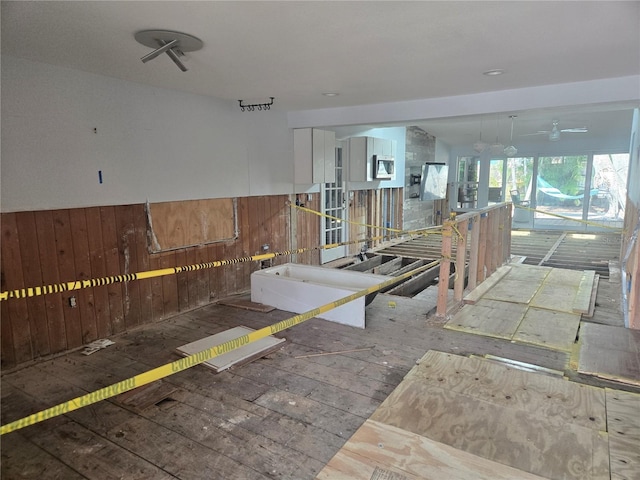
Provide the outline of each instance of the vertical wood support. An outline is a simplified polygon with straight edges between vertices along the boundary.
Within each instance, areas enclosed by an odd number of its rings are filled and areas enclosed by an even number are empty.
[[[466,253],[467,247],[467,239],[469,220],[465,219],[457,224],[457,228],[459,235],[457,235],[456,267],[454,286],[454,300],[457,302],[462,302],[465,280]]]
[[[486,277],[486,260],[487,242],[487,238],[488,218],[487,213],[480,214],[479,229],[479,245],[478,262],[477,283],[481,283]]]
[[[634,251],[629,260],[629,264],[627,267],[631,277],[630,284],[630,288],[628,294],[628,306],[629,310],[628,314],[629,324],[629,328],[634,329],[640,329],[640,239],[636,239]]]
[[[503,251],[502,264],[506,263],[510,260],[511,254],[511,236],[512,214],[512,210],[511,205],[506,205],[503,209],[504,214],[505,218],[504,223],[504,230],[503,230],[505,238],[503,245]]]
[[[475,289],[477,285],[480,241],[480,215],[474,215],[468,224],[471,230],[470,243],[468,286],[469,290]]]
[[[451,219],[444,222],[442,234],[441,260],[439,274],[438,293],[436,313],[437,317],[445,317],[447,311],[448,289],[452,248],[452,236],[454,223]]]

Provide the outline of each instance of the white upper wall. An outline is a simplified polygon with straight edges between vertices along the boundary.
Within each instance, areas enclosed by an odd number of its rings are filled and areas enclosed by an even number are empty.
[[[13,58],[5,55],[2,59],[2,142],[1,208],[2,212],[166,201],[178,200],[292,193],[293,185],[293,141],[285,113],[274,110],[262,112],[240,112],[237,103],[166,89],[158,88],[65,68]],[[103,183],[98,183],[101,170]]]

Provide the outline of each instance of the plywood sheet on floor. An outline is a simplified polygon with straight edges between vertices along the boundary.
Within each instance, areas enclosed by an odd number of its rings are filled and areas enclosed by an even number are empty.
[[[603,389],[566,381],[563,377],[535,374],[504,364],[477,357],[465,357],[431,350],[424,355],[419,364],[405,376],[405,380],[418,381],[423,385],[446,389],[473,398],[507,408],[515,408],[521,410],[531,409],[543,416],[554,425],[560,425],[569,422],[600,431],[606,430],[605,393]]]
[[[530,307],[526,312],[523,319],[513,337],[513,340],[542,346],[554,349],[570,352],[575,342],[581,318],[580,314],[569,313]]]
[[[550,283],[544,282],[529,304],[529,306],[569,313],[573,313],[573,304],[578,290],[577,286]]]
[[[630,480],[640,478],[640,394],[633,393],[610,389],[606,389],[607,417],[609,436],[611,472],[611,478],[617,480]]]
[[[506,302],[511,302],[515,303],[528,304],[532,299],[542,284],[542,280],[535,281],[525,280],[516,280],[506,277],[483,295],[482,299],[491,299]]]
[[[580,479],[609,479],[608,437],[605,432],[576,423],[571,419],[560,421],[548,418],[553,409],[542,412],[537,410],[537,403],[527,403],[525,394],[522,402],[508,406],[477,396],[460,393],[444,382],[440,387],[425,383],[419,374],[411,373],[372,415],[370,419],[402,429],[481,457],[547,478]],[[539,374],[518,372],[526,376]],[[545,395],[554,396],[552,389]],[[545,375],[544,380],[552,379]],[[420,370],[420,365],[413,370]]]
[[[619,327],[582,322],[580,328],[580,336],[577,365],[577,372],[635,385],[640,385],[640,331]]]
[[[545,280],[552,269],[551,267],[546,267],[517,264],[513,263],[509,265],[512,267],[508,275],[508,280],[512,280],[529,281],[537,283]]]
[[[468,304],[446,323],[445,327],[477,334],[512,340],[567,352],[571,351],[576,337],[580,319],[580,313],[574,311],[576,295],[581,285],[585,284],[585,278],[593,279],[593,275],[585,275],[585,272],[526,265],[511,265],[507,273],[503,276],[488,289],[481,289],[483,283],[464,299]],[[468,297],[474,297],[474,302],[467,302]],[[518,304],[519,309],[514,309],[513,304]],[[478,291],[482,294],[473,296]]]
[[[511,339],[515,333],[527,309],[527,305],[499,301],[483,298],[474,305],[465,305],[446,325],[447,328],[488,336],[507,339]]]
[[[396,427],[368,419],[318,475],[317,480],[370,480],[374,479],[431,480],[541,480],[541,477],[509,467],[463,451]]]
[[[269,336],[244,345],[239,341],[240,346],[233,350],[208,360],[202,363],[218,372],[223,371],[233,366],[246,363],[269,353],[280,347],[287,340],[271,336]],[[178,353],[185,356],[192,355],[217,346],[229,341],[242,338],[242,337],[255,331],[255,330],[243,326],[239,326],[201,339],[181,346],[176,349]]]

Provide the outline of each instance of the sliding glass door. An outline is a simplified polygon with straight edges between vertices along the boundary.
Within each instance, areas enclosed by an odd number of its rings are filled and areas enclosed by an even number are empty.
[[[575,228],[579,224],[568,219],[582,220],[585,209],[589,204],[591,196],[597,194],[597,189],[593,190],[588,187],[586,183],[588,158],[585,154],[580,156],[559,156],[539,157],[537,170],[535,202],[536,206],[535,219],[536,226],[560,227]]]

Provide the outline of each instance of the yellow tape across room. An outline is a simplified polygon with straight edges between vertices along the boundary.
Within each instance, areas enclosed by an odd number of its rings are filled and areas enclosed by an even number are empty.
[[[279,252],[274,252],[239,258],[215,261],[192,265],[172,267],[168,268],[99,278],[86,280],[66,282],[55,284],[17,289],[0,292],[0,301],[38,296],[47,294],[56,293],[112,284],[157,277],[204,269],[214,268],[232,264],[254,261],[260,261],[288,255],[298,254],[316,250],[321,250],[382,239],[382,236],[369,238],[304,248]]]
[[[429,234],[436,234],[440,233],[444,230],[441,225],[415,230],[404,230],[380,226],[358,222],[353,221],[337,217],[304,207],[293,204],[290,204],[291,207],[296,209],[322,217],[359,226],[367,227],[373,229],[384,230],[397,233],[400,235],[410,235],[425,236]]]
[[[0,436],[60,415],[68,413],[166,377],[187,369],[245,345],[290,328],[321,314],[338,307],[363,296],[374,293],[384,288],[391,286],[437,265],[438,260],[406,273],[314,309],[294,316],[250,333],[228,341],[219,345],[161,366],[87,394],[78,397],[4,425],[0,427]]]

